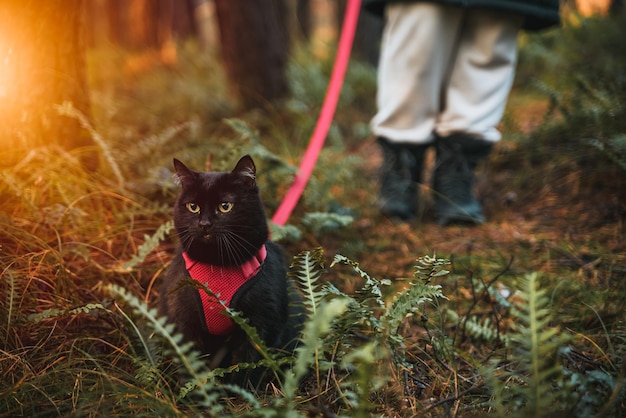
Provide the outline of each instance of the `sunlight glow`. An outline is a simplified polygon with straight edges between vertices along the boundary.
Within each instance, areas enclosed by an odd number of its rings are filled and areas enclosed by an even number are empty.
[[[10,95],[10,93],[16,82],[15,69],[12,65],[13,48],[8,46],[3,46],[0,42],[0,100],[2,101],[6,100]]]

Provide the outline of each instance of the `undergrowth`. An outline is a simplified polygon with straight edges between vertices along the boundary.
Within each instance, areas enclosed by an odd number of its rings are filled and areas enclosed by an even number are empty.
[[[534,35],[526,38],[527,46],[522,49],[520,58],[522,71],[516,83],[533,89],[549,99],[549,108],[544,117],[546,122],[529,138],[534,141],[539,141],[551,150],[546,155],[557,153],[577,157],[579,164],[588,167],[603,163],[607,160],[620,169],[626,171],[626,141],[624,137],[626,130],[626,106],[624,99],[626,92],[626,72],[623,65],[626,49],[619,36],[626,21],[626,13],[622,12],[609,19],[603,17],[583,18],[573,15],[568,16],[563,31],[554,31],[544,36]],[[563,153],[565,146],[569,148],[568,153]],[[538,68],[542,78],[537,78]],[[605,158],[595,158],[599,154]]]
[[[301,343],[292,357],[276,358],[237,312],[229,312],[263,354],[262,362],[209,371],[204,360],[151,308],[157,295],[154,288],[171,259],[173,235],[170,208],[177,186],[172,180],[171,158],[175,156],[196,168],[230,169],[242,153],[250,153],[258,165],[259,183],[270,214],[294,178],[326,85],[329,67],[298,50],[290,69],[293,96],[287,103],[259,112],[233,115],[223,92],[224,80],[213,56],[198,60],[193,45],[183,45],[184,70],[161,69],[142,76],[92,67],[94,125],[66,104],[58,108],[65,116],[79,119],[100,150],[102,171],[87,173],[80,163],[80,150],[69,153],[52,145],[31,150],[17,165],[0,170],[0,416],[302,416],[406,416],[619,417],[626,411],[626,326],[624,322],[623,266],[619,261],[619,247],[607,248],[589,238],[581,255],[564,243],[545,243],[542,237],[483,254],[450,254],[451,264],[444,257],[416,256],[430,251],[415,250],[404,229],[370,216],[373,191],[366,173],[371,161],[352,152],[368,134],[365,122],[373,112],[375,71],[357,63],[351,64],[339,111],[313,177],[290,225],[272,228],[272,236],[295,254],[290,272],[305,297],[308,316]],[[539,169],[522,171],[513,181],[530,195],[551,188],[572,190],[562,177],[582,173],[580,182],[601,193],[615,193],[593,226],[615,226],[614,239],[618,241],[624,212],[620,179],[624,169],[624,71],[621,32],[625,16],[608,19],[575,21],[558,33],[525,38],[518,87],[548,100],[546,119],[528,134],[517,131],[512,155],[502,150],[494,165]],[[267,367],[277,379],[259,392],[223,383],[220,377],[248,367]],[[371,234],[381,241],[388,240],[398,254],[410,250],[411,273],[407,279],[379,273],[398,261],[376,255],[383,245],[362,234]],[[116,51],[104,51],[104,59],[123,64],[125,57]],[[532,187],[536,176],[548,186]],[[441,230],[434,248],[448,236]],[[504,262],[514,254],[522,260]],[[566,233],[577,233],[575,224]]]

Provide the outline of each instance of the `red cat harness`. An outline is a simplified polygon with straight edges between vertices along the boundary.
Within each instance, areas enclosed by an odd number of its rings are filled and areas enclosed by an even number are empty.
[[[224,306],[218,301],[222,301],[228,308],[234,295],[241,286],[258,273],[268,253],[264,244],[256,256],[239,266],[229,267],[212,265],[198,262],[189,258],[187,254],[183,252],[186,268],[192,279],[206,286],[214,295],[210,295],[204,289],[199,289],[200,296],[204,312],[205,320],[209,333],[215,335],[227,335],[233,332],[235,326],[231,318],[226,315]]]

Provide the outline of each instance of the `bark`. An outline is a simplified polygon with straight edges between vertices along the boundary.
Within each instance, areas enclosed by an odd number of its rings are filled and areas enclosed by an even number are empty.
[[[60,115],[55,106],[68,101],[84,115],[89,118],[90,108],[86,79],[85,50],[82,33],[83,0],[3,0],[0,9],[0,133],[12,146],[31,147],[42,144],[56,143],[67,150],[93,145],[91,138],[79,125],[75,119]],[[88,163],[93,167],[95,159]]]
[[[87,10],[87,36],[90,46],[98,46],[104,42],[111,42],[127,50],[142,51],[150,49],[161,49],[165,45],[172,42],[175,34],[182,38],[194,35],[196,30],[193,19],[193,11],[192,0],[88,0],[86,4]]]
[[[609,11],[610,15],[617,15],[623,11],[624,7],[624,0],[612,0],[610,4]]]
[[[312,25],[310,5],[310,0],[297,0],[296,11],[296,16],[298,32],[302,38],[306,41],[310,40],[311,35],[312,31]]]
[[[264,107],[269,103],[286,96],[289,91],[286,76],[287,55],[288,53],[287,10],[283,0],[274,0],[263,2],[251,2],[247,0],[216,0],[215,5],[219,28],[222,59],[229,82],[230,88],[235,100],[241,108],[246,109],[257,107]]]

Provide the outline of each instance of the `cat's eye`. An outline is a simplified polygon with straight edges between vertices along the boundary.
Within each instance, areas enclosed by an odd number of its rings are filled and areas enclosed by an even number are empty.
[[[187,204],[186,202],[186,207],[190,212],[195,214],[200,212],[200,206],[193,202],[188,202]]]
[[[218,205],[218,207],[219,211],[223,213],[227,213],[231,211],[233,207],[233,203],[229,202],[223,202]]]

